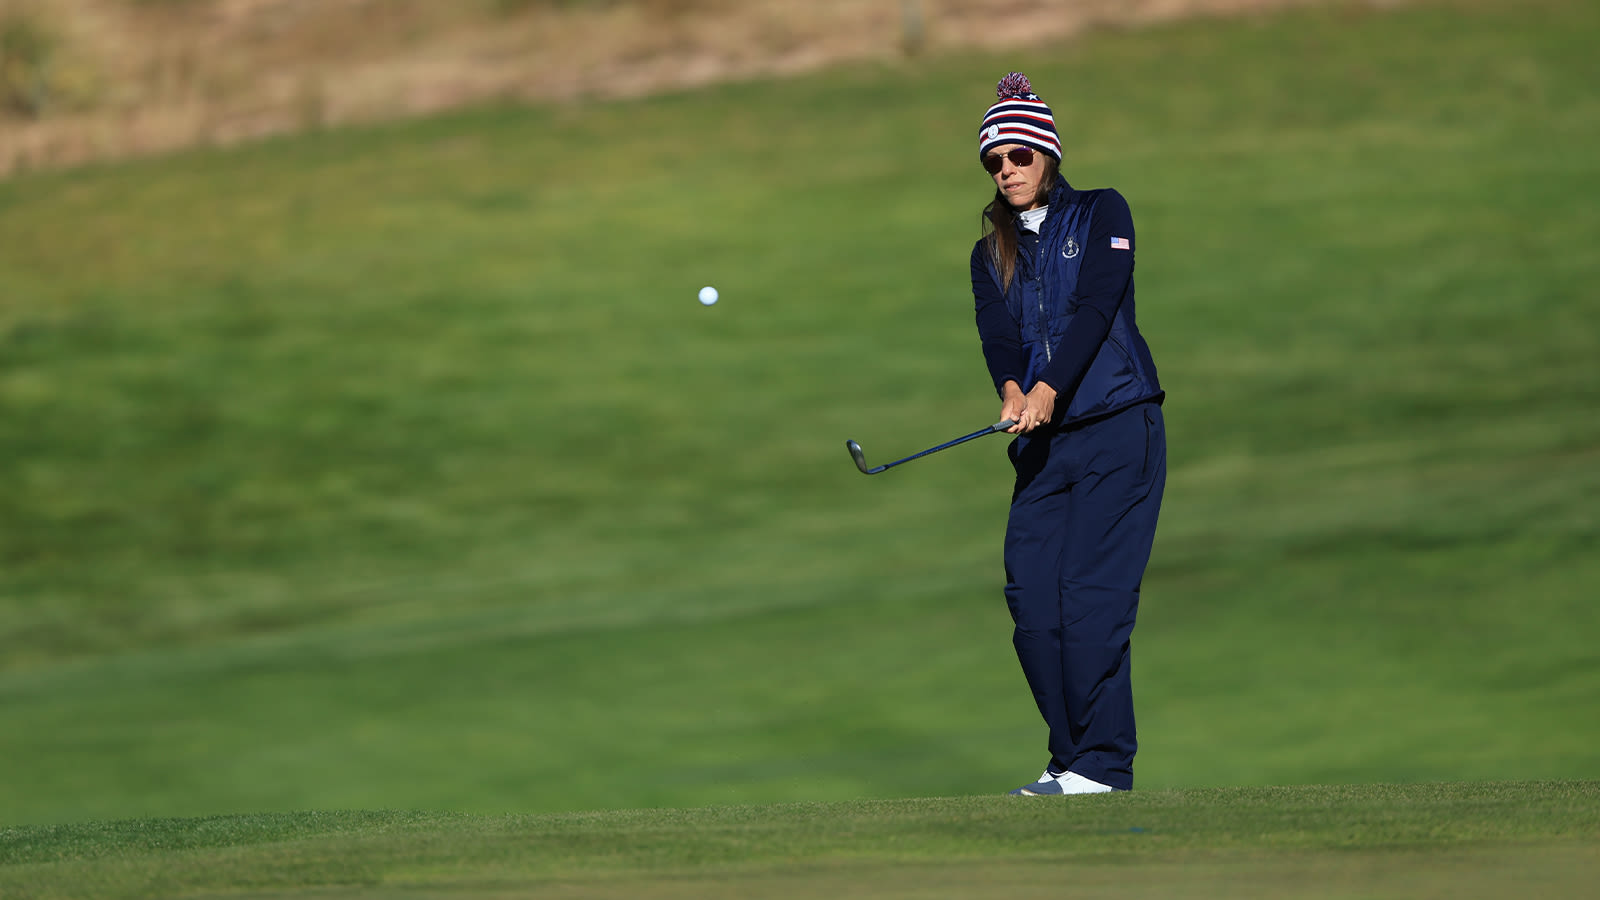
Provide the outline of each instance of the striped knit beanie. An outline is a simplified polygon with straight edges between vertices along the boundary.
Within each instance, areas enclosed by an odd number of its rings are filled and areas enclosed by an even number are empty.
[[[994,146],[1005,144],[1023,144],[1052,156],[1059,162],[1062,157],[1060,140],[1056,130],[1051,110],[1032,90],[1029,80],[1023,73],[1012,72],[1001,79],[997,86],[998,102],[988,108],[980,129],[980,159]]]

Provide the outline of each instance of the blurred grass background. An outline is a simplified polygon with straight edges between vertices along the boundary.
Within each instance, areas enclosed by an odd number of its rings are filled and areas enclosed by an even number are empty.
[[[1143,787],[1596,777],[1600,444],[1593,148],[1600,133],[1595,3],[1468,0],[1379,10],[1356,4],[1126,31],[1004,55],[953,53],[630,101],[479,109],[428,120],[0,181],[0,814],[7,823],[332,808],[425,808],[497,812],[995,793],[1034,773],[1045,739],[1012,654],[998,558],[1010,477],[998,437],[864,480],[840,446],[851,436],[884,461],[983,426],[996,412],[973,332],[965,265],[987,184],[971,161],[970,133],[1000,73],[1023,69],[1058,112],[1074,184],[1122,189],[1139,227],[1141,320],[1170,395],[1171,478],[1135,646]],[[708,310],[693,299],[705,283],[724,297]]]

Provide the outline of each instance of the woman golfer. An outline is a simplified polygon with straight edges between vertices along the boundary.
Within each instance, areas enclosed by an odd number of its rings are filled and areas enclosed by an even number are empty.
[[[973,249],[971,264],[976,320],[984,358],[1015,438],[1008,450],[1016,475],[1004,545],[1007,602],[1014,622],[1014,647],[1048,731],[1049,759],[1044,774],[1011,794],[1060,795],[1132,789],[1136,735],[1130,676],[1130,639],[1165,482],[1166,452],[1161,389],[1150,350],[1136,327],[1133,278],[1135,238],[1129,206],[1117,190],[1077,190],[1057,173],[1063,151],[1051,111],[1020,72],[1003,78],[979,130],[979,156],[997,191],[983,213],[985,233]]]

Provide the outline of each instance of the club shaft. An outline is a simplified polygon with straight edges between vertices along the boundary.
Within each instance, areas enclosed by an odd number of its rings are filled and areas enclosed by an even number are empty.
[[[1010,427],[1015,423],[1009,420],[1004,420],[995,424],[909,456],[883,465],[879,467],[875,467],[874,471],[881,471],[963,443]]]

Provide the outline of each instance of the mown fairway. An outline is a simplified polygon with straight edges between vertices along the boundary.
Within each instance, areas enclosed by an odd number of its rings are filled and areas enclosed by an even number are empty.
[[[1374,11],[1363,3],[1242,21],[1195,22],[1003,56],[939,57],[628,103],[507,110],[0,183],[0,826],[358,809],[422,809],[481,816],[739,804],[861,802],[997,794],[1038,773],[1045,739],[1012,654],[998,558],[1009,479],[1001,438],[987,438],[870,479],[856,474],[841,444],[848,436],[882,462],[989,424],[997,411],[972,331],[966,261],[987,189],[970,138],[998,75],[1025,70],[1062,120],[1073,183],[1121,188],[1138,222],[1140,318],[1168,386],[1172,473],[1134,650],[1142,739],[1136,808],[1177,788],[1599,778],[1600,587],[1600,205],[1600,66],[1592,52],[1600,5],[1582,0],[1466,1]],[[1582,846],[1593,871],[1593,782]],[[714,309],[694,302],[704,283],[723,292]]]
[[[1600,782],[1567,782],[1160,791],[1073,799],[971,797],[497,817],[395,812],[276,814],[0,830],[0,891],[19,898],[220,896],[241,897],[629,898],[776,897],[1011,897],[1168,898],[1585,896],[1600,874]]]

